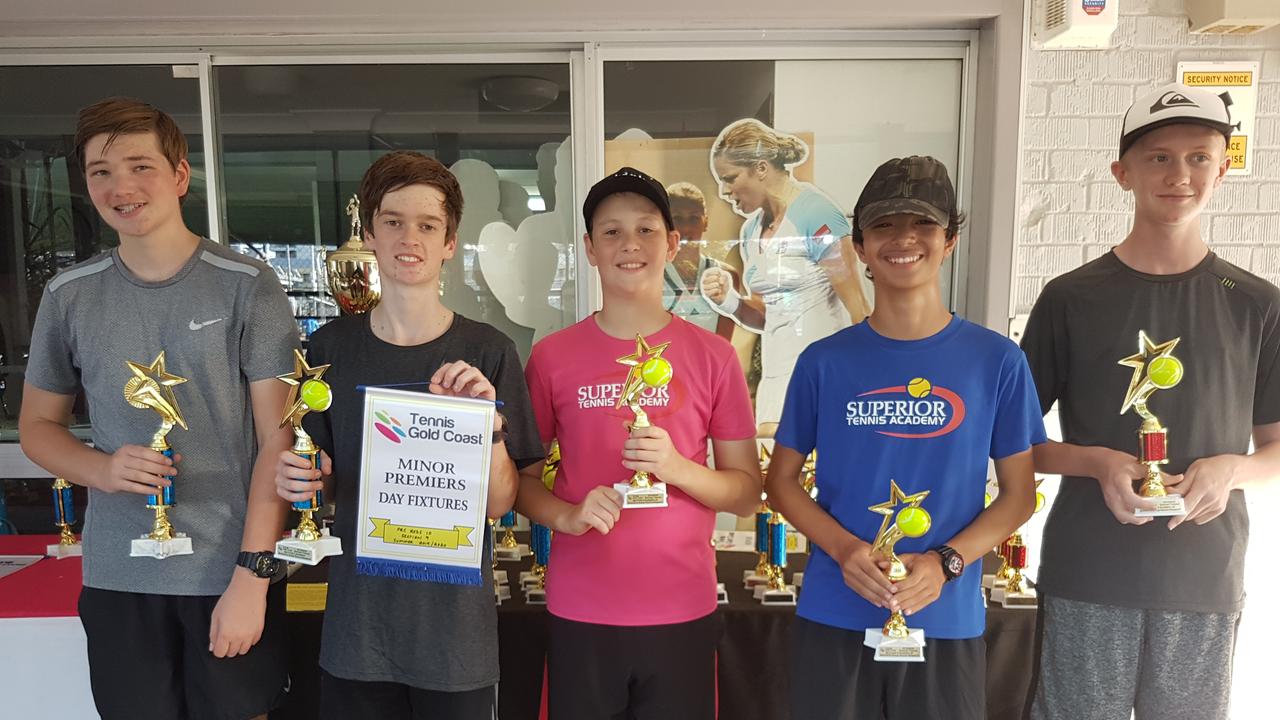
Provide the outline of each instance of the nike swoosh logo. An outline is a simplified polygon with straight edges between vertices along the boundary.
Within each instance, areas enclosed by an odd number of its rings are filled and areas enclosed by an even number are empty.
[[[215,319],[199,323],[192,319],[189,324],[189,330],[195,331],[216,323],[221,322],[224,318]]]

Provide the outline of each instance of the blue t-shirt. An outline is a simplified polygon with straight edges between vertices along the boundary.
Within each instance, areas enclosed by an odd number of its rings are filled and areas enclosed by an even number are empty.
[[[884,517],[867,509],[890,499],[890,480],[896,480],[904,493],[932,491],[921,505],[932,517],[931,531],[921,538],[900,540],[894,548],[898,554],[922,552],[946,542],[972,523],[983,509],[989,458],[1000,459],[1022,452],[1046,439],[1034,385],[1023,352],[1009,339],[955,316],[941,332],[922,340],[902,341],[881,337],[865,321],[812,344],[801,354],[789,386],[776,441],[806,456],[816,446],[818,504],[845,528],[866,542],[872,542]],[[809,620],[851,630],[882,626],[890,611],[873,606],[846,585],[836,561],[814,545],[797,614]],[[909,626],[924,629],[927,637],[952,640],[979,637],[986,626],[980,587],[981,563],[974,561],[958,579],[944,586],[940,598],[908,619]]]

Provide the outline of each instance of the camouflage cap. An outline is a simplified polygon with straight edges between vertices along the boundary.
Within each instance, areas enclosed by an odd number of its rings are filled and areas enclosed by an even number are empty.
[[[955,191],[945,167],[940,161],[928,156],[913,156],[889,160],[877,168],[861,193],[851,217],[861,231],[884,217],[897,214],[912,214],[930,218],[943,227],[947,226],[956,207]]]

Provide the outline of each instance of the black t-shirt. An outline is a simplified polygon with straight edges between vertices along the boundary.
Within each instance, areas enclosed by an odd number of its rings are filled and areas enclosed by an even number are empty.
[[[335,534],[342,539],[344,554],[329,559],[329,582],[320,663],[330,674],[352,680],[397,682],[433,691],[468,691],[494,684],[498,679],[497,622],[491,573],[484,572],[482,586],[460,586],[356,574],[354,552],[363,427],[363,395],[356,386],[425,382],[445,362],[463,360],[482,371],[496,389],[510,434],[505,445],[518,468],[542,460],[543,452],[517,351],[511,341],[494,327],[458,315],[442,336],[421,346],[403,347],[386,343],[371,333],[368,314],[335,319],[311,336],[308,358],[310,365],[332,364],[324,377],[333,389],[333,404],[326,413],[312,413],[305,418],[305,428],[332,459],[336,499]],[[490,534],[486,532],[482,568],[491,562]]]
[[[1147,275],[1127,267],[1112,252],[1048,283],[1031,313],[1023,342],[1044,412],[1057,400],[1064,442],[1085,446],[1103,446],[1136,455],[1141,418],[1132,411],[1119,413],[1133,370],[1117,363],[1136,352],[1139,329],[1157,343],[1181,337],[1173,354],[1185,365],[1181,384],[1153,394],[1148,407],[1168,430],[1168,474],[1181,473],[1196,459],[1222,454],[1247,454],[1253,426],[1280,422],[1280,289],[1210,254],[1192,270],[1174,275]],[[1242,491],[1232,492],[1225,513],[1202,526],[1187,522],[1171,532],[1162,518],[1139,526],[1120,524],[1105,506],[1097,480],[1066,476],[1045,525],[1039,581],[1045,593],[1077,601],[1147,609],[1225,613],[1238,611],[1244,602],[1243,569],[1248,533],[1248,517]]]

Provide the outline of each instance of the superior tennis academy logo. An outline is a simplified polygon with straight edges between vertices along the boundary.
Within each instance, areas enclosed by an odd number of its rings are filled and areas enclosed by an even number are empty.
[[[611,383],[598,383],[580,386],[577,391],[577,400],[579,409],[587,409],[603,407],[611,408],[615,406],[622,391],[622,383],[615,382]],[[670,403],[669,385],[656,388],[650,387],[641,392],[638,404],[643,407],[667,407]]]
[[[905,385],[882,388],[859,394],[857,399],[847,403],[846,418],[848,426],[867,426],[875,428],[877,433],[890,437],[910,439],[923,439],[939,437],[951,433],[962,424],[966,413],[964,401],[954,392],[946,388],[933,385],[927,378],[917,377]]]
[[[375,411],[375,417],[378,419],[374,421],[373,425],[376,430],[390,441],[396,444],[400,444],[407,435],[398,419],[382,411]]]

